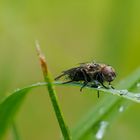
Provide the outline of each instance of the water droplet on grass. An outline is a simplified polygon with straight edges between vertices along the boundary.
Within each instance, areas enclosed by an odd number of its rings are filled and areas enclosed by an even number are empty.
[[[34,86],[39,86],[47,84],[44,82],[39,82],[31,85]]]
[[[105,121],[101,121],[99,125],[100,125],[98,130],[96,134],[96,138],[97,140],[101,140],[103,137],[105,133],[107,127],[109,123]]]
[[[123,112],[124,110],[124,106],[120,106],[119,111],[119,112]]]
[[[140,94],[135,94],[135,97],[139,102],[140,98]]]
[[[37,85],[41,85],[43,83],[39,82],[38,81]]]
[[[118,91],[120,92],[120,95],[126,95],[128,92],[128,90],[124,89],[126,90],[122,90]]]
[[[21,89],[18,88],[13,92],[17,92]]]
[[[103,87],[99,86],[97,88],[99,89]]]
[[[137,83],[136,87],[137,85],[138,89],[140,87],[140,83]]]

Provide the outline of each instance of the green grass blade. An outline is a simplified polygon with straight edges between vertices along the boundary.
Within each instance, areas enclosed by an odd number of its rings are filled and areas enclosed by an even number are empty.
[[[20,140],[20,137],[18,132],[17,127],[14,121],[13,120],[12,126],[12,130],[13,134],[12,132],[13,138],[13,140]]]
[[[107,122],[107,124],[105,128],[103,129],[105,130],[117,116],[121,114],[119,113],[122,112],[124,108],[126,108],[128,104],[127,100],[123,99],[124,98],[119,98],[115,96],[108,96],[94,108],[91,109],[83,118],[72,131],[72,135],[74,139],[81,139],[85,136],[86,136],[90,133],[92,133],[93,134],[92,139],[98,139],[98,137],[100,140],[102,136],[103,138],[103,130],[101,135],[100,139],[97,135],[101,127],[101,123],[103,122]],[[136,88],[136,84],[140,81],[140,68],[133,73],[133,74],[129,76],[118,84],[117,88],[124,88],[130,90],[132,90]],[[126,90],[123,90],[126,91],[126,95],[124,91],[123,97],[134,101],[139,102],[140,98],[139,94],[128,93],[128,95]],[[104,91],[107,92],[111,92],[109,89],[108,91]],[[117,93],[121,92],[118,89]],[[112,95],[114,92],[115,90],[114,89]],[[113,94],[116,95],[120,95],[118,94]]]
[[[53,83],[51,79],[51,75],[48,69],[47,63],[45,57],[42,53],[39,45],[37,41],[36,43],[36,47],[40,62],[41,67],[43,74],[45,82],[49,83],[46,86],[48,90],[50,99],[54,110],[55,114],[61,130],[63,136],[65,140],[71,140],[71,138],[68,127],[65,121],[60,107],[56,93],[56,91],[55,91]]]
[[[13,117],[19,108],[19,107],[21,104],[26,94],[29,90],[31,88],[25,88],[25,89],[17,91],[16,91],[11,95],[4,100],[0,103],[0,139],[1,139],[5,132],[9,124],[9,123],[13,121]]]
[[[129,101],[124,99],[128,95],[123,94],[126,96],[120,96],[120,95],[119,92],[122,90],[118,90],[117,93],[119,94],[114,94],[114,91],[117,91],[115,90],[114,89],[112,95],[116,95],[118,96],[108,96],[96,106],[96,108],[91,109],[87,115],[83,117],[83,118],[78,124],[72,131],[72,135],[74,139],[76,139],[80,138],[89,132],[93,131],[93,129],[92,128],[98,124],[99,124],[100,120],[103,120],[103,117],[112,116],[110,112],[112,110],[119,104],[125,104],[123,103]],[[1,101],[0,106],[0,139],[2,139],[2,137],[5,133],[6,130],[10,123],[12,123],[14,117],[18,111],[20,106],[21,106],[24,99],[26,95],[30,90],[35,88],[38,87],[46,86],[48,84],[44,82],[38,82],[40,83],[33,84],[23,88],[19,89],[16,90],[7,97]],[[134,89],[135,89],[137,83],[140,82],[140,76],[139,78],[140,73],[140,69],[139,69],[133,73],[133,74],[129,76],[124,80],[116,87],[120,88],[133,90]],[[55,82],[54,85],[59,86],[75,86],[79,87],[82,85],[78,84],[65,84],[65,85],[60,82]],[[99,88],[101,89],[96,89],[88,87],[86,87],[93,90],[97,90],[102,91],[105,89]],[[135,95],[133,97],[139,96],[139,94],[135,94],[131,93],[131,95]],[[108,91],[103,91],[106,92],[112,92],[112,90],[106,90]],[[100,110],[104,105],[104,109],[100,112]],[[123,97],[125,97],[123,98],[119,98],[121,97]],[[132,101],[134,101],[133,98]]]
[[[110,93],[110,94],[125,98],[126,99],[139,103],[140,103],[140,93],[136,93],[130,92],[126,89],[121,90],[113,89],[109,88],[111,89],[106,89],[101,87],[97,88],[93,88],[89,86],[84,87],[87,88],[88,88],[92,90],[99,90],[101,92],[108,93],[106,94]],[[68,86],[72,86],[81,87],[82,85],[83,84],[77,83],[69,83],[64,85],[63,82],[56,82],[53,84],[57,85]],[[130,89],[132,89],[131,87]]]

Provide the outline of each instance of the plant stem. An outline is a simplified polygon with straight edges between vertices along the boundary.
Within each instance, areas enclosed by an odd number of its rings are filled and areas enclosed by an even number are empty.
[[[55,114],[57,118],[59,125],[61,129],[61,131],[65,140],[71,140],[71,139],[68,128],[65,122],[60,108],[56,94],[56,92],[53,86],[52,80],[51,80],[47,65],[45,57],[41,52],[40,47],[38,43],[36,43],[37,52],[39,57],[42,70],[44,77],[45,82],[49,83],[47,85],[47,86],[50,98],[55,112]]]

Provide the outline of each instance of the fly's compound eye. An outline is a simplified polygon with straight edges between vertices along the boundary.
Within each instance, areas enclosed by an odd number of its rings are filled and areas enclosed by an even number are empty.
[[[110,82],[114,80],[116,76],[115,74],[115,70],[110,66],[105,66],[102,70],[103,76],[104,74],[105,81],[106,81]]]

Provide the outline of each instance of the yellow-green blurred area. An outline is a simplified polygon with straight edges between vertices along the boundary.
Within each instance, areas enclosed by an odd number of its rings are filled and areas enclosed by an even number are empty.
[[[42,49],[45,54],[47,61],[53,77],[59,75],[61,71],[75,66],[79,63],[84,62],[95,61],[112,65],[117,70],[117,77],[113,84],[114,86],[123,78],[128,75],[140,65],[140,0],[86,0],[73,0],[69,1],[61,0],[48,0],[44,1],[30,0],[4,0],[0,2],[0,97],[2,97],[15,89],[38,82],[43,81],[43,78],[35,48],[35,40],[38,40]],[[15,118],[18,131],[22,140],[57,140],[61,138],[61,133],[46,90],[45,88],[38,88],[29,93],[24,102],[19,110],[18,114]],[[101,94],[101,98],[98,99],[95,91],[83,89],[82,95],[77,87],[56,87],[56,88],[65,119],[71,129],[80,120],[81,116],[85,115],[91,107],[96,106],[106,94]],[[105,140],[111,139],[114,140],[138,140],[140,136],[139,130],[140,130],[140,104],[135,104],[127,110],[112,126],[105,137]],[[11,130],[9,129],[5,138],[5,140],[11,140]]]

